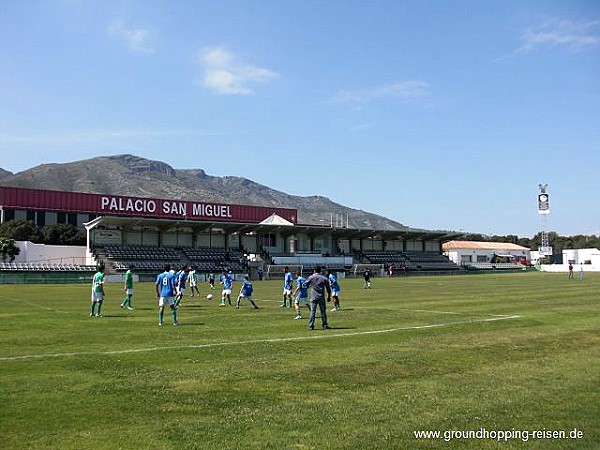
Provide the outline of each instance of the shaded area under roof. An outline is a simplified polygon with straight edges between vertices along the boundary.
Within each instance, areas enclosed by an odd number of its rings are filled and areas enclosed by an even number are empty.
[[[140,226],[156,228],[163,232],[179,229],[191,229],[194,233],[198,233],[218,230],[230,234],[249,234],[278,233],[283,237],[288,237],[300,233],[304,233],[310,237],[314,237],[330,235],[333,239],[378,239],[386,241],[399,240],[436,240],[445,241],[462,236],[462,232],[417,229],[408,227],[396,230],[386,230],[347,228],[338,228],[328,226],[293,224],[285,220],[270,220],[273,216],[260,223],[253,224],[229,222],[177,220],[165,219],[153,219],[118,216],[100,216],[84,224],[86,229],[90,230],[98,226],[117,226],[127,228],[131,228]]]

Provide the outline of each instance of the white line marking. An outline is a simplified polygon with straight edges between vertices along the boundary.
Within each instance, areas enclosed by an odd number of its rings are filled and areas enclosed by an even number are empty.
[[[71,313],[65,311],[59,310],[42,305],[38,303],[35,303],[30,300],[21,298],[18,298],[10,299],[6,297],[0,297],[0,299],[6,300],[10,300],[15,303],[19,303],[42,309],[48,311],[57,313],[70,315]]]
[[[490,314],[492,313],[484,314],[474,314],[467,312],[440,311],[436,310],[412,309],[400,309],[401,311],[414,312],[424,313],[441,314],[471,316],[473,316],[500,317],[498,318],[506,317],[506,314]]]
[[[419,309],[400,309],[401,311],[414,312],[430,313],[435,314],[440,314],[459,315],[469,315],[469,313],[452,312],[448,311],[427,310]]]
[[[510,316],[496,316],[488,318],[454,322],[415,326],[401,327],[379,330],[364,331],[343,333],[335,333],[333,329],[325,333],[306,336],[283,338],[262,339],[243,341],[222,342],[214,343],[156,347],[107,351],[72,352],[68,353],[57,353],[0,357],[0,361],[10,361],[52,358],[84,356],[99,355],[114,355],[125,354],[144,353],[167,350],[177,350],[200,349],[219,347],[227,346],[300,341],[315,339],[321,339],[358,336],[390,333],[399,331],[418,330],[488,322],[517,319],[522,316],[512,315]]]

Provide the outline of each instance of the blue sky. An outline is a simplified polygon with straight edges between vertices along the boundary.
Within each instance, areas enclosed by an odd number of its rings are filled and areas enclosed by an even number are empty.
[[[166,162],[178,169],[199,168],[214,176],[237,175],[294,195],[324,195],[343,205],[377,213],[413,227],[532,237],[543,228],[537,209],[538,183],[547,183],[551,206],[546,229],[563,235],[600,234],[600,211],[596,198],[600,191],[600,3],[596,1],[416,1],[385,0],[169,1],[6,0],[0,7],[0,167],[16,173],[43,163],[62,163],[98,156],[128,153]]]

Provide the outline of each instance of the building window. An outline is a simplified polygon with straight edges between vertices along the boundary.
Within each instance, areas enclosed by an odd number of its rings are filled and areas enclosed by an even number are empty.
[[[29,210],[27,210],[26,213],[26,220],[29,221],[33,221],[35,224],[35,211]]]
[[[4,212],[4,221],[10,221],[15,219],[15,210],[13,209],[5,209]]]
[[[37,211],[37,218],[36,225],[39,227],[44,227],[46,224],[46,215],[44,211]]]
[[[66,213],[62,212],[58,212],[57,215],[57,224],[65,224],[66,222]]]
[[[70,225],[77,226],[77,214],[73,213],[69,213],[68,216],[68,222]]]
[[[260,236],[260,242],[262,247],[276,247],[276,238],[275,234],[271,233],[267,233],[269,234],[264,234]]]

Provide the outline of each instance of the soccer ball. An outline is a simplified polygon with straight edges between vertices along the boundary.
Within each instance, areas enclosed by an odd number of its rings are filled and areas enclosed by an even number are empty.
[[[208,294],[206,297],[207,300],[211,300],[213,297],[213,295],[212,294]]]

